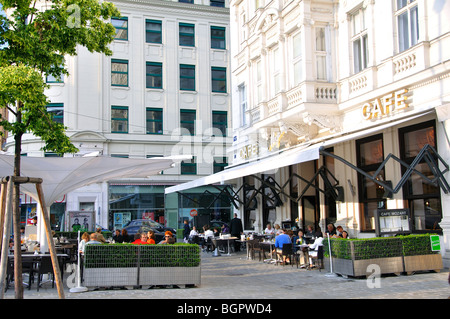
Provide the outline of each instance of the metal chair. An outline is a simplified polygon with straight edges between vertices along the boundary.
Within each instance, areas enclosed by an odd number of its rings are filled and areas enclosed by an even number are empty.
[[[323,245],[321,245],[317,247],[317,254],[312,256],[310,252],[310,257],[313,262],[314,262],[314,266],[317,267],[320,272],[322,267],[323,269],[323,255],[324,257],[323,249]],[[318,264],[320,260],[320,267]]]
[[[292,242],[291,244],[284,243],[282,247],[281,257],[283,260],[283,257],[289,257],[289,258],[291,265],[292,267],[293,265],[293,254],[294,256],[293,250],[293,246]],[[284,261],[283,265],[287,264],[286,263],[286,259],[284,259]],[[278,264],[278,259],[277,262]],[[282,260],[281,261],[282,263]]]

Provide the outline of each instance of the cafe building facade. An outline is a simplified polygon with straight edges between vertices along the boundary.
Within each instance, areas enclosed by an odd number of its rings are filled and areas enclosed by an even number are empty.
[[[444,267],[450,266],[450,175],[448,171],[450,160],[450,53],[444,49],[450,45],[450,23],[446,17],[450,11],[450,3],[406,0],[390,1],[255,1],[231,0],[232,76],[233,144],[229,151],[234,161],[223,172],[166,189],[166,193],[179,192],[202,185],[229,185],[236,211],[243,221],[245,230],[262,232],[268,223],[306,229],[307,225],[318,227],[324,232],[328,223],[342,226],[352,238],[373,237],[379,233],[377,218],[382,211],[407,211],[407,223],[383,226],[392,228],[393,233],[436,233],[440,235]]]

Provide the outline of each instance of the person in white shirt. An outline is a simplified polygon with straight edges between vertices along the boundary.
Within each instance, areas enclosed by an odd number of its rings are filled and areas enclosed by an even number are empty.
[[[192,236],[197,236],[199,235],[197,231],[195,226],[194,225],[189,235],[190,238],[194,237]]]
[[[275,230],[271,227],[271,224],[267,224],[267,226],[264,232],[264,233],[268,235],[272,235],[275,234]]]
[[[319,246],[322,246],[323,238],[324,237],[320,237],[316,238],[313,244],[309,244],[310,252],[309,250],[310,267],[314,266],[313,265],[312,262],[312,258],[310,257],[317,257],[318,251]]]

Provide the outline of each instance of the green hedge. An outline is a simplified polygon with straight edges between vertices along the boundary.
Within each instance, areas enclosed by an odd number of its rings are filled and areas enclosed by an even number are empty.
[[[121,244],[86,245],[85,249],[84,264],[85,268],[117,268],[142,267],[196,267],[200,265],[200,249],[198,245],[179,243],[171,245],[143,245]]]
[[[356,260],[390,257],[407,256],[422,255],[439,253],[431,251],[430,234],[424,234],[422,235],[413,235],[390,237],[381,237],[362,239],[350,239],[334,238],[330,239],[331,243],[332,257],[344,259],[352,259],[352,254],[351,243],[353,243],[353,252]],[[324,248],[324,256],[329,258],[329,247],[328,240],[326,237],[323,242]]]

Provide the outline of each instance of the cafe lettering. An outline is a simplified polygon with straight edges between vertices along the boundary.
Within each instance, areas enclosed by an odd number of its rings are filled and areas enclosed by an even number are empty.
[[[408,89],[403,89],[398,91],[388,94],[382,97],[366,103],[362,107],[362,115],[365,120],[379,119],[392,113],[408,107],[407,101],[408,95],[407,97]]]

